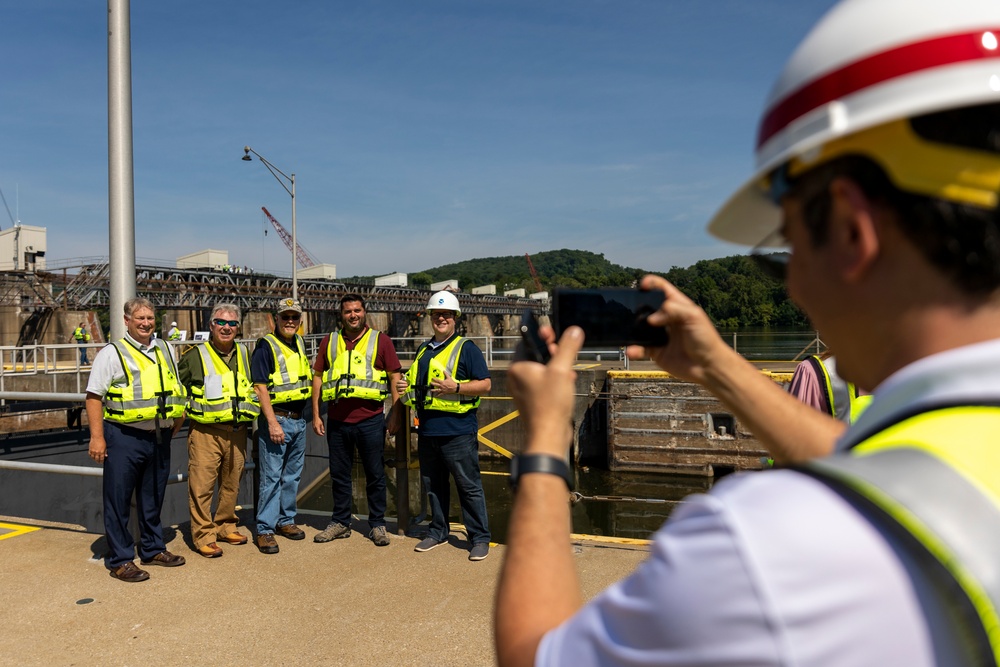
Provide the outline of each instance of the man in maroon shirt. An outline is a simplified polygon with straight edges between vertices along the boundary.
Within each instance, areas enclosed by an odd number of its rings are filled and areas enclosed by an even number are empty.
[[[318,435],[327,435],[333,500],[333,513],[329,525],[314,537],[314,542],[326,542],[351,535],[352,473],[355,448],[359,455],[365,472],[370,531],[369,536],[377,546],[388,546],[389,538],[385,528],[386,484],[383,455],[386,427],[383,399],[390,394],[394,405],[399,398],[396,382],[401,376],[401,366],[390,337],[367,327],[364,299],[354,293],[343,296],[340,303],[342,330],[327,335],[321,342],[313,368],[313,430]],[[327,402],[327,423],[325,428],[320,413],[320,400]]]

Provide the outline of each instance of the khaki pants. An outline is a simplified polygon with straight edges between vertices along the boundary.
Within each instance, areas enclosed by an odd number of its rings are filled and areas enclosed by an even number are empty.
[[[192,539],[196,549],[216,541],[217,537],[236,532],[237,520],[235,508],[239,485],[245,462],[247,441],[247,428],[244,424],[234,431],[231,425],[211,425],[191,422],[188,440],[189,465],[188,469],[189,503]],[[215,516],[211,515],[211,502],[217,483],[219,488],[219,495]]]

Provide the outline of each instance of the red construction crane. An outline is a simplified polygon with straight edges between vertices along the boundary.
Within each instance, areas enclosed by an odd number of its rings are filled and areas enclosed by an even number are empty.
[[[283,242],[289,250],[294,252],[299,266],[303,268],[313,266],[318,264],[317,260],[306,251],[300,244],[296,243],[296,249],[293,251],[293,244],[291,236],[285,229],[269,212],[266,208],[262,206],[262,210],[269,220],[277,232]]]
[[[525,257],[532,277],[536,286],[537,291],[540,292],[544,291],[536,271],[533,265],[529,254],[525,252]]]

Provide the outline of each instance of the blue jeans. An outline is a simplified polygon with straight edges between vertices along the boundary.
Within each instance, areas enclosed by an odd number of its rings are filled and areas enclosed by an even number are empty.
[[[80,365],[84,365],[88,363],[87,354],[87,349],[84,343],[79,343]]]
[[[333,501],[332,521],[347,526],[351,526],[352,492],[352,474],[355,448],[359,455],[366,476],[366,493],[369,511],[369,525],[373,528],[385,525],[386,497],[386,477],[384,467],[385,415],[379,414],[357,423],[351,424],[328,419],[327,434]]]
[[[103,428],[107,449],[107,457],[104,463],[103,491],[104,522],[110,553],[105,563],[109,569],[114,569],[135,559],[135,543],[128,526],[132,499],[134,494],[140,535],[139,554],[141,559],[148,560],[165,550],[160,517],[170,466],[170,430],[148,431],[106,421]]]
[[[277,526],[293,524],[297,513],[296,500],[300,478],[304,467],[306,443],[306,420],[280,416],[276,417],[285,435],[285,444],[276,444],[270,439],[267,420],[261,415],[258,419],[256,440],[260,470],[260,480],[257,513],[257,534],[274,533]]]
[[[477,434],[455,436],[420,436],[418,440],[418,454],[422,479],[428,494],[432,515],[428,537],[444,542],[449,533],[448,513],[450,504],[449,472],[454,478],[466,529],[471,543],[489,543],[491,539],[479,465]]]

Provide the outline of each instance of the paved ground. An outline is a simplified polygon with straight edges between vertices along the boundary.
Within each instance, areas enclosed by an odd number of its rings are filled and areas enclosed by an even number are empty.
[[[169,530],[169,549],[189,559],[181,568],[150,567],[151,580],[133,585],[112,579],[96,555],[105,551],[104,536],[51,527],[22,533],[15,519],[0,519],[0,643],[4,665],[350,665],[451,665],[472,666],[493,664],[491,621],[494,588],[505,548],[494,546],[487,561],[470,563],[463,535],[423,555],[411,551],[417,539],[392,535],[389,547],[378,548],[365,538],[366,524],[357,521],[352,538],[318,545],[311,538],[326,522],[319,517],[305,517],[306,540],[294,542],[279,537],[280,554],[263,556],[252,545],[226,546],[222,558],[206,559],[191,552],[186,523]],[[644,546],[619,546],[586,542],[573,547],[587,598],[631,571],[645,555]]]

